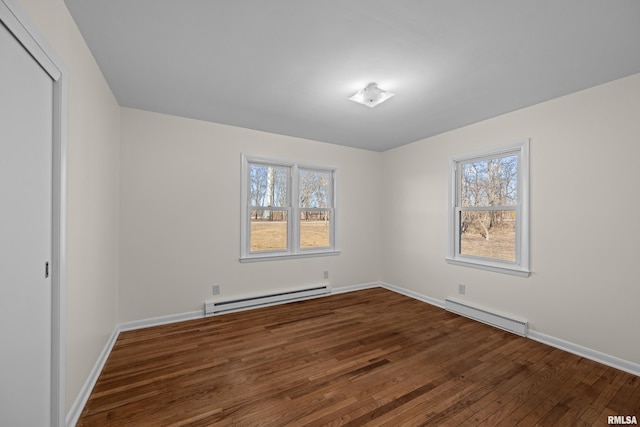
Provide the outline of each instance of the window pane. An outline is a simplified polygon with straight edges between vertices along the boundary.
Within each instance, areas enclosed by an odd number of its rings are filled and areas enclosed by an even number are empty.
[[[300,220],[300,247],[301,249],[330,247],[331,224],[330,219],[330,211],[321,211],[316,210],[312,211],[301,211]]]
[[[507,206],[517,204],[517,190],[518,186],[517,179],[518,156],[513,155],[461,164],[462,171],[461,200],[461,206],[465,207],[498,206]]]
[[[327,208],[332,207],[331,195],[332,175],[331,171],[299,169],[299,207],[304,208]]]
[[[516,244],[515,240],[516,232],[516,212],[512,210],[499,210],[495,211],[460,211],[460,254],[516,262]]]
[[[276,166],[260,164],[250,164],[249,179],[250,198],[249,196],[250,206],[277,207],[288,207],[288,190],[287,186],[289,173],[289,167],[283,166]]]
[[[250,245],[250,252],[269,251],[286,251],[288,238],[287,221],[287,210],[251,210]]]

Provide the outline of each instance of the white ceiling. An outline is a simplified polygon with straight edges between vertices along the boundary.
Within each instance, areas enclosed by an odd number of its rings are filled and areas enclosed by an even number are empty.
[[[65,0],[71,12],[112,89],[120,105],[366,149],[382,151],[530,105],[640,72],[640,1],[632,0],[291,0]],[[348,97],[370,82],[377,82],[381,88],[396,93],[395,97],[373,109],[348,101]]]

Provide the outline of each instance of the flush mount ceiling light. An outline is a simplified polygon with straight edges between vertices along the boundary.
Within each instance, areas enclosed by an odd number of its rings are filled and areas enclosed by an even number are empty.
[[[379,88],[376,83],[372,82],[349,98],[348,99],[366,106],[372,108],[392,97],[396,94],[388,92]]]

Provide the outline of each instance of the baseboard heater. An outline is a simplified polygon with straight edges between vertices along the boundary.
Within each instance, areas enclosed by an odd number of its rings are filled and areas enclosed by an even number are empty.
[[[446,310],[496,327],[513,333],[521,336],[526,337],[528,332],[528,325],[527,321],[522,320],[501,314],[495,313],[483,308],[475,307],[450,299],[445,299],[445,306]]]
[[[204,312],[205,316],[210,316],[230,312],[237,311],[288,302],[297,301],[317,296],[329,294],[331,290],[330,284],[324,284],[316,286],[290,290],[267,294],[223,300],[225,299],[207,301],[204,305]]]

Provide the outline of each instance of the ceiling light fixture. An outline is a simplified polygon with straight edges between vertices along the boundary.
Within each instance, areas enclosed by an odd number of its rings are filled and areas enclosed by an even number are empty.
[[[367,86],[360,90],[348,99],[366,106],[372,108],[394,96],[394,93],[388,92],[379,88],[376,83],[372,82],[367,85]]]

